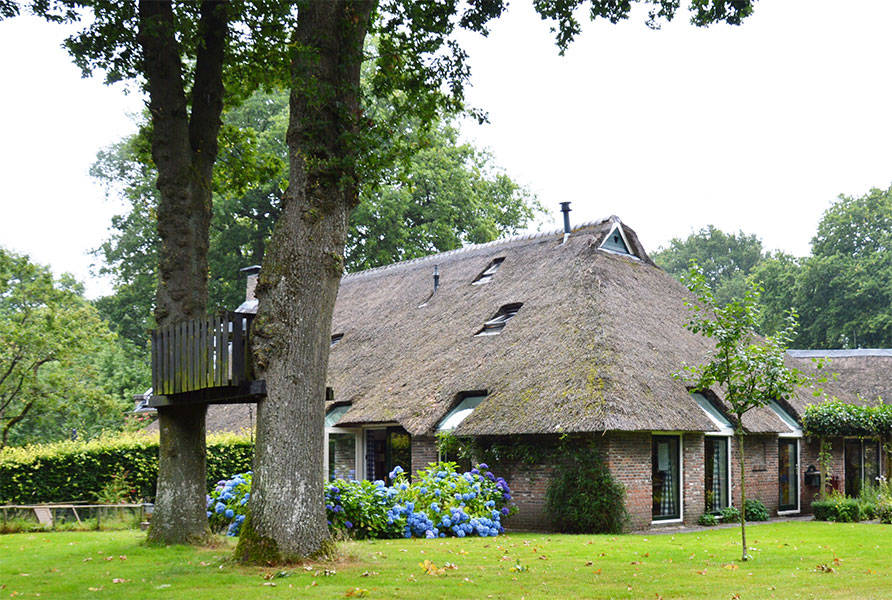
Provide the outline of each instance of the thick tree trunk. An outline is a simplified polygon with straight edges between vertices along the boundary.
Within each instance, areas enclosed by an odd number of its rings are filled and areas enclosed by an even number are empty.
[[[161,243],[155,316],[158,326],[203,316],[206,312],[212,168],[216,158],[223,95],[222,64],[227,25],[226,6],[221,2],[202,2],[198,34],[202,41],[196,57],[191,116],[188,109],[171,2],[142,1],[139,6],[139,34],[148,86],[153,127],[152,155],[159,174],[157,185],[160,195],[157,223]],[[207,539],[209,532],[205,509],[206,480],[205,405],[159,408],[160,441],[158,489],[149,540],[164,543],[199,543]]]
[[[250,515],[242,530],[236,554],[243,561],[261,563],[311,555],[323,550],[328,536],[323,497],[323,422],[324,396],[332,314],[343,267],[343,256],[349,212],[357,200],[354,137],[358,130],[359,106],[359,77],[363,44],[374,1],[314,0],[300,5],[292,72],[291,112],[288,139],[290,154],[290,183],[273,236],[266,252],[257,290],[261,306],[253,327],[255,363],[267,384],[267,397],[259,403]]]

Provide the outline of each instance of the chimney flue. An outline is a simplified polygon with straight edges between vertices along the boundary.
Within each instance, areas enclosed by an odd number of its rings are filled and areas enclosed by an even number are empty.
[[[561,202],[560,204],[563,215],[563,219],[564,233],[563,240],[562,244],[566,242],[571,232],[570,220],[569,216],[570,208],[570,202]]]
[[[436,292],[439,286],[439,278],[438,265],[434,265],[434,270],[433,279],[434,283],[433,287],[433,291]]]

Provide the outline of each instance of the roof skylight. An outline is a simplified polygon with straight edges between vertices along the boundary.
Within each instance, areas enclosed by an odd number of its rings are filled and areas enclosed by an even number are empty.
[[[324,425],[326,428],[330,427],[334,427],[337,423],[351,407],[350,405],[343,405],[332,408],[325,416],[324,421]]]
[[[793,433],[802,433],[802,428],[790,414],[775,401],[773,400],[768,402],[768,405],[771,409],[790,429]]]
[[[503,257],[497,257],[491,261],[487,268],[476,277],[472,283],[472,285],[480,285],[490,282],[502,263],[506,259]]]
[[[456,406],[450,411],[446,415],[440,422],[437,427],[437,432],[448,431],[452,431],[462,423],[486,397],[486,395],[476,395],[474,396],[467,396]]]
[[[616,225],[602,243],[600,247],[603,249],[619,253],[630,255],[631,254],[626,243],[624,234],[620,226]]]
[[[729,435],[733,434],[733,427],[731,423],[708,398],[701,394],[692,392],[691,396],[697,403],[707,416],[720,430],[724,434]]]
[[[489,320],[485,322],[483,326],[474,336],[478,336],[497,335],[501,333],[508,321],[514,317],[522,306],[522,303],[512,303],[501,307],[497,313]]]

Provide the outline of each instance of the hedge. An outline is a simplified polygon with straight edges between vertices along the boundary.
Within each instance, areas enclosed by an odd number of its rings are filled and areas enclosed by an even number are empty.
[[[808,435],[819,436],[848,436],[859,437],[892,436],[892,404],[888,404],[869,406],[858,406],[842,402],[838,400],[832,400],[819,404],[806,406],[802,420],[804,429]]]
[[[51,502],[93,502],[97,492],[108,483],[114,474],[124,472],[133,498],[149,500],[154,499],[158,467],[158,437],[142,433],[118,434],[86,442],[70,441],[3,449],[0,453],[0,504],[27,504]],[[229,434],[207,436],[207,488],[211,489],[218,481],[228,478],[231,474],[250,470],[253,454],[253,444],[247,437]]]

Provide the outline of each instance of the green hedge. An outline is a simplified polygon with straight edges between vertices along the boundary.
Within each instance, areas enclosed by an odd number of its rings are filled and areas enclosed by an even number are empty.
[[[861,508],[857,499],[841,497],[831,497],[830,499],[824,500],[816,500],[812,502],[812,510],[815,520],[824,521],[847,522],[857,522],[861,520]]]
[[[806,406],[802,420],[804,429],[808,435],[821,436],[854,436],[861,437],[886,436],[892,435],[892,404],[868,406],[858,406],[844,403],[838,400],[832,400],[819,404]]]
[[[158,467],[158,437],[138,434],[119,434],[86,442],[64,442],[3,449],[0,453],[0,504],[27,504],[49,502],[90,502],[95,500],[95,495],[116,473],[125,472],[133,497],[150,500],[154,498]],[[247,437],[226,434],[209,436],[207,443],[207,484],[208,490],[220,480],[251,469],[253,445]]]

